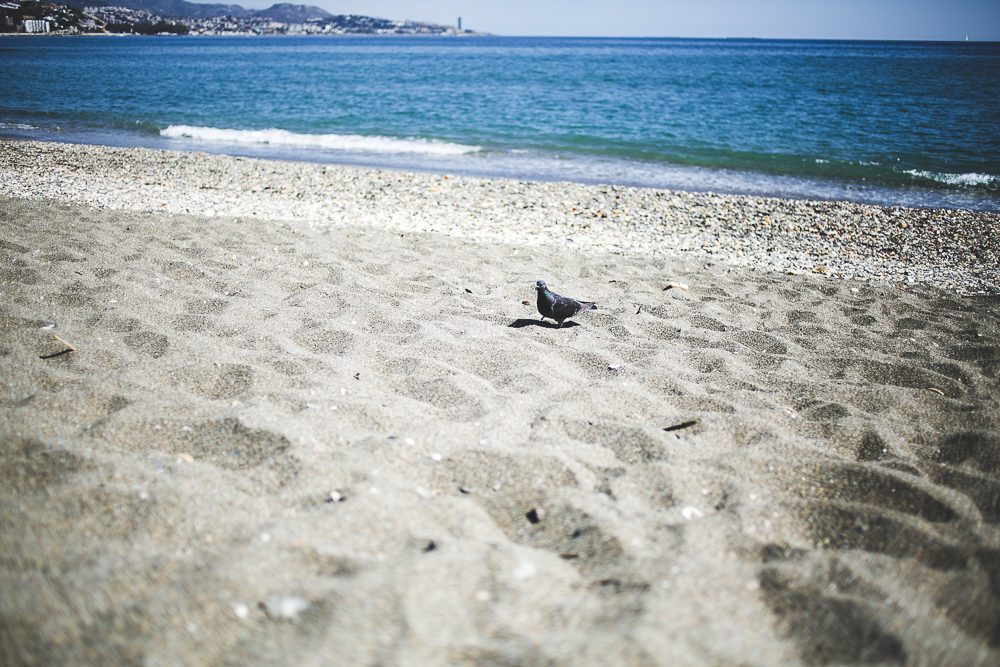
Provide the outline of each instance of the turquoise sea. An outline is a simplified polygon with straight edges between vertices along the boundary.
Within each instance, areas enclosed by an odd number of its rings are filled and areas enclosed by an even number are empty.
[[[730,40],[477,37],[34,37],[0,36],[0,136],[113,145],[145,146],[531,180],[558,180],[1000,211],[1000,44]]]

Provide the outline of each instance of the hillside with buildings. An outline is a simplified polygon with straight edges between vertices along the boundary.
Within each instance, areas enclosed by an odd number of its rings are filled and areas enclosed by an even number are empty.
[[[27,0],[0,0],[0,33],[57,34],[127,34],[160,35],[166,34],[225,35],[323,34],[332,35],[477,35],[482,33],[449,26],[412,21],[400,21],[357,15],[333,15],[319,7],[281,3],[262,10],[247,10],[238,5],[193,3],[182,0],[116,0],[112,3],[101,0],[70,0],[65,4]]]

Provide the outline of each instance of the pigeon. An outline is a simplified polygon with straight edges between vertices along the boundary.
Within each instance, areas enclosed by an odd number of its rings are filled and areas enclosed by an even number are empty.
[[[542,317],[543,322],[545,318],[554,319],[558,324],[557,328],[560,328],[565,320],[587,310],[596,309],[596,304],[592,302],[583,302],[556,294],[550,291],[543,280],[537,280],[536,285],[536,290],[538,294],[537,303],[538,310]]]

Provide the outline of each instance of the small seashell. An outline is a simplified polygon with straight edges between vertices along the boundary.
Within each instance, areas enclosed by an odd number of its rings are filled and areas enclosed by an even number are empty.
[[[245,604],[241,603],[236,603],[233,607],[234,614],[241,619],[245,619],[249,618],[250,612],[249,606]]]
[[[682,516],[685,520],[690,521],[695,518],[702,518],[705,516],[703,511],[693,506],[685,506],[681,511]]]

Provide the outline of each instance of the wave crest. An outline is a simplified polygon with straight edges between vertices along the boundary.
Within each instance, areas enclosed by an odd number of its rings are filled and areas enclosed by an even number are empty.
[[[979,173],[950,173],[934,172],[923,170],[916,170],[914,169],[903,172],[917,178],[926,179],[954,186],[972,187],[979,186],[983,186],[994,188],[1000,185],[1000,177],[995,175]]]
[[[241,130],[179,125],[172,125],[159,131],[162,137],[243,144],[264,144],[368,153],[415,153],[435,155],[460,155],[481,151],[480,146],[470,146],[449,142],[416,138],[329,134],[300,134],[274,128],[262,130]]]

